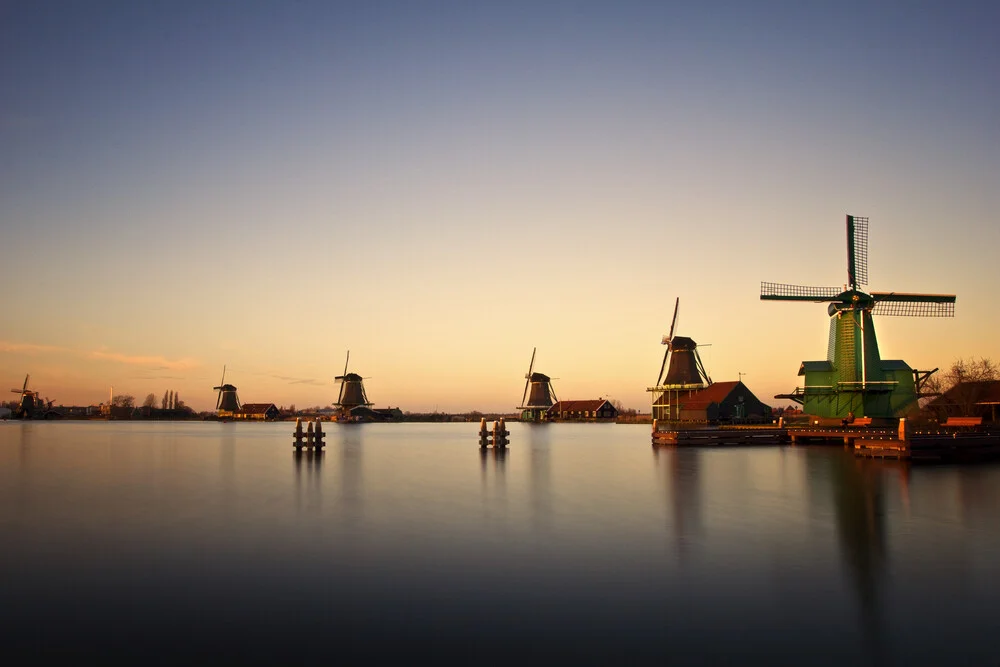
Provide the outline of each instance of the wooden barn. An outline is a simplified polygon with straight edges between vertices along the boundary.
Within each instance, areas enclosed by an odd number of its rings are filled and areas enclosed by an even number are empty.
[[[943,420],[949,417],[981,417],[983,422],[997,423],[997,407],[1000,403],[1000,381],[986,381],[961,382],[926,404],[925,410],[938,419]]]
[[[671,412],[679,415],[680,421],[706,422],[733,421],[762,421],[769,420],[771,416],[771,407],[762,402],[740,381],[725,381],[713,383],[704,388],[674,393],[664,393],[654,404],[654,409],[667,407],[667,401],[673,401],[677,404]]]
[[[546,417],[550,420],[579,420],[614,421],[618,416],[618,411],[607,399],[594,399],[592,400],[580,400],[558,401],[548,409]]]
[[[272,403],[244,403],[239,411],[233,414],[233,418],[246,420],[263,421],[270,421],[278,419],[280,412],[278,408]]]

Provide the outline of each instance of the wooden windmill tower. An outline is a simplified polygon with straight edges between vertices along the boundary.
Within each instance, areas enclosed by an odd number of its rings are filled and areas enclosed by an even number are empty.
[[[237,388],[233,385],[224,383],[226,367],[224,367],[221,384],[212,389],[218,392],[216,409],[219,416],[230,416],[240,411],[241,407],[237,393]]]
[[[692,338],[674,335],[679,311],[679,297],[677,297],[669,334],[662,338],[661,342],[666,348],[657,381],[655,386],[646,389],[653,395],[652,410],[652,418],[659,420],[676,420],[680,418],[680,396],[705,388],[713,383],[705,369],[697,350],[698,345]]]
[[[32,390],[26,389],[31,375],[26,375],[22,389],[11,389],[12,393],[20,394],[20,398],[14,412],[14,416],[18,418],[31,419],[34,415],[36,407],[40,408],[44,407],[40,400],[37,392]]]
[[[537,348],[534,347],[528,371],[525,375],[526,382],[521,404],[517,409],[521,411],[521,420],[536,422],[544,420],[548,410],[557,400],[550,377],[541,373],[533,372],[533,364]]]
[[[868,218],[846,215],[847,235],[848,284],[841,288],[810,287],[762,282],[760,300],[827,302],[830,325],[827,360],[802,362],[798,374],[805,377],[805,385],[792,393],[774,396],[802,403],[804,413],[821,417],[899,417],[916,407],[922,384],[933,371],[915,371],[902,360],[883,360],[880,356],[872,315],[954,317],[955,295],[884,292],[864,292],[860,288],[868,283],[867,266]]]
[[[342,417],[346,419],[350,418],[351,410],[360,406],[367,407],[372,405],[366,395],[363,383],[363,378],[357,373],[348,373],[349,351],[348,351],[343,374],[334,378],[341,383],[338,399],[334,406],[340,409]]]

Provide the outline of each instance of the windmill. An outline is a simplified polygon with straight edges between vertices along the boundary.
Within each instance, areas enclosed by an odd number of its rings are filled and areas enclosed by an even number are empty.
[[[677,297],[669,333],[660,340],[666,347],[658,378],[655,386],[646,389],[653,394],[652,415],[654,419],[665,420],[675,420],[680,418],[679,396],[683,391],[688,393],[702,389],[713,383],[706,371],[697,350],[699,346],[692,338],[674,335],[679,311],[679,297]]]
[[[521,404],[518,409],[522,411],[521,415],[522,421],[539,421],[543,420],[548,410],[557,400],[550,377],[541,373],[533,372],[533,364],[537,348],[534,348],[528,370],[525,376],[526,381]]]
[[[241,408],[237,393],[237,388],[231,384],[225,384],[224,380],[225,378],[226,368],[225,365],[219,387],[218,385],[212,389],[218,392],[216,410],[219,415],[227,414],[229,415],[239,412]]]
[[[38,396],[38,392],[27,389],[30,375],[26,375],[22,389],[11,389],[11,392],[21,395],[14,413],[15,417],[20,418],[31,419],[34,415],[35,407],[43,407]]]
[[[339,408],[344,416],[349,418],[352,410],[357,407],[367,407],[373,404],[368,399],[364,390],[363,379],[358,373],[348,373],[349,353],[348,349],[343,375],[335,377],[335,381],[340,381],[341,385],[338,399],[334,406]]]
[[[826,361],[803,361],[797,374],[805,377],[805,385],[794,392],[775,396],[802,403],[804,412],[814,416],[835,418],[860,417],[898,417],[916,407],[922,384],[933,371],[917,371],[901,360],[883,360],[880,356],[872,315],[938,317],[954,317],[955,295],[884,292],[864,292],[860,287],[868,284],[868,218],[846,215],[848,284],[840,288],[811,287],[765,282],[761,283],[760,300],[827,302],[830,328]]]

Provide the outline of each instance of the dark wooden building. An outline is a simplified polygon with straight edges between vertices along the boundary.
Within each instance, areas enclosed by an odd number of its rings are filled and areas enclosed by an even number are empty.
[[[592,400],[580,400],[558,401],[548,409],[546,417],[550,420],[580,420],[613,421],[618,417],[618,411],[607,399],[594,399]]]
[[[997,408],[1000,403],[1000,381],[978,381],[976,382],[960,382],[946,392],[927,403],[924,409],[934,417],[942,421],[950,417],[981,417],[984,422],[997,423]]]
[[[658,405],[667,401],[675,401],[680,410],[670,410],[674,414],[678,414],[681,421],[704,422],[758,422],[771,420],[771,407],[762,402],[740,381],[726,381],[714,383],[702,389],[678,392],[664,393],[654,405],[654,410]]]
[[[236,419],[264,421],[278,420],[280,413],[279,409],[272,403],[244,403],[239,411],[231,415]]]

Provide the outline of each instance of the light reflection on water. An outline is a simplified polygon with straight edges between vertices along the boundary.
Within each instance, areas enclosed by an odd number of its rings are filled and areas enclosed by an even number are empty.
[[[995,663],[1000,656],[991,642],[998,588],[1000,467],[919,468],[856,459],[839,448],[668,449],[650,447],[647,426],[509,424],[511,444],[508,451],[479,450],[476,424],[329,425],[325,453],[293,452],[290,424],[73,422],[49,423],[0,423],[0,562],[6,581],[0,618],[12,656],[43,657],[335,662],[342,658],[396,662],[400,656],[532,661],[730,662],[923,664],[960,661]]]

